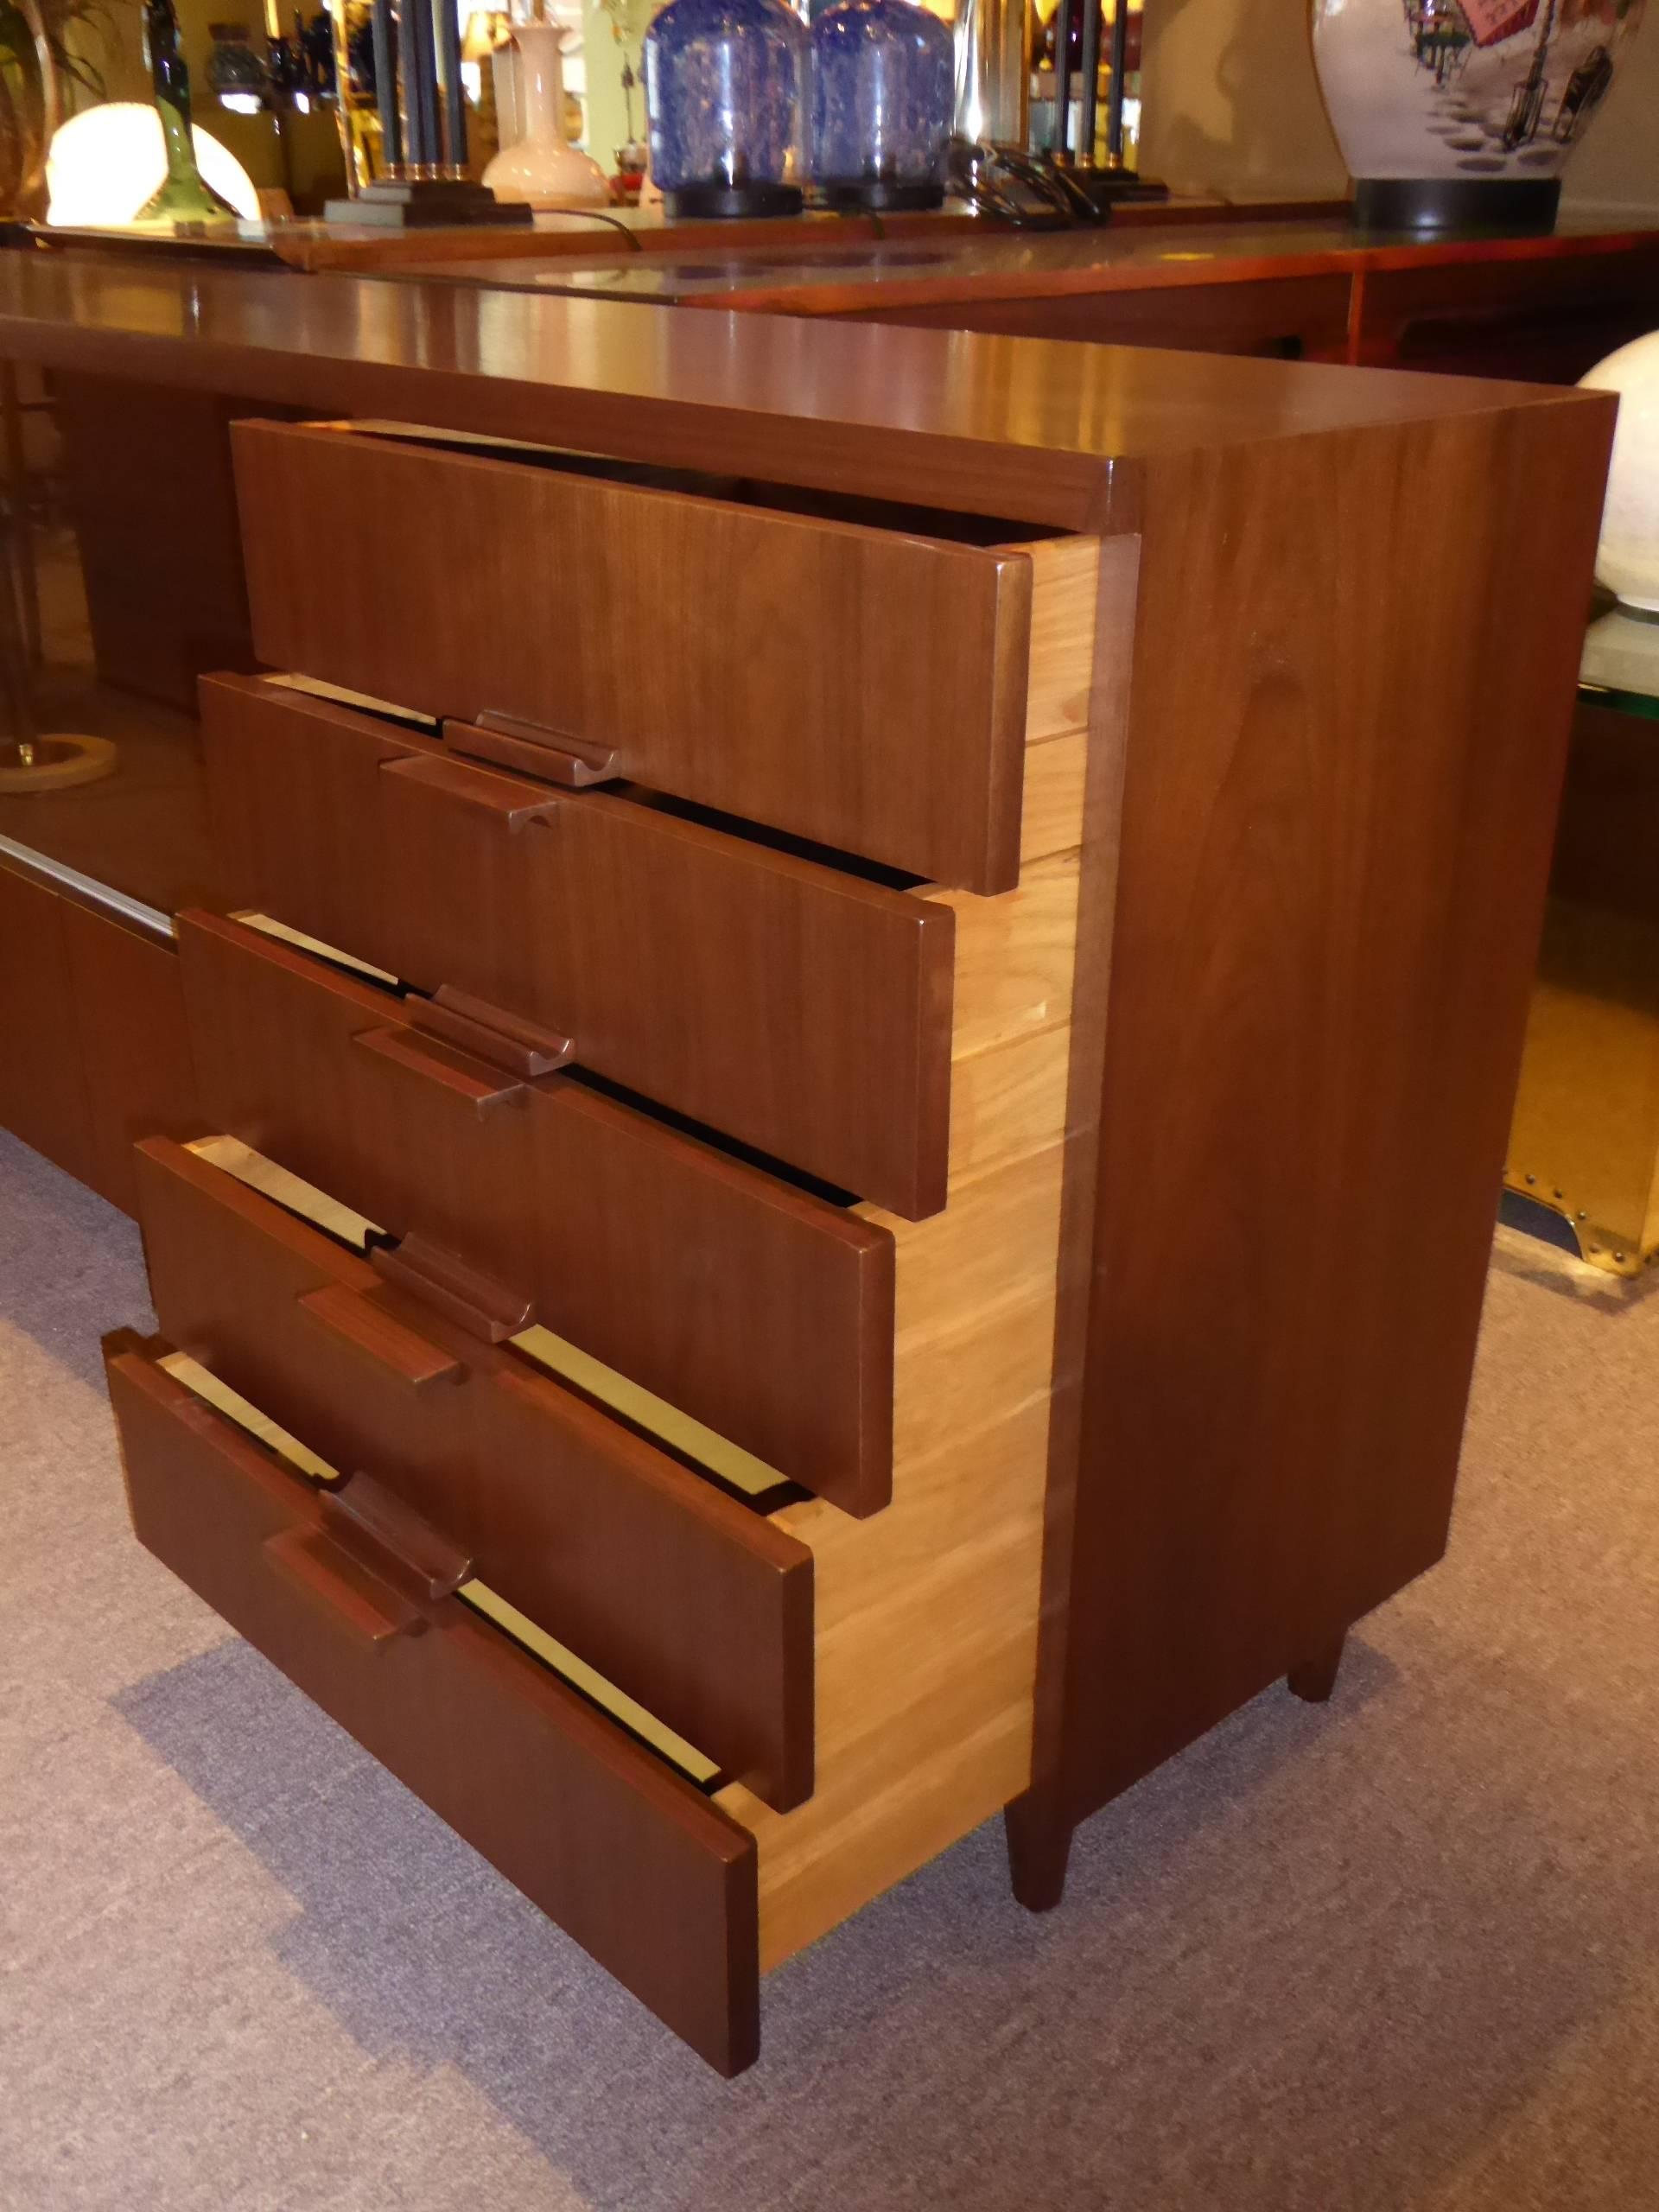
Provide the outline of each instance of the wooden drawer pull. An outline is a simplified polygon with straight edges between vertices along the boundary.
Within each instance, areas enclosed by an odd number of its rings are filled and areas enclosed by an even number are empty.
[[[368,1573],[384,1575],[389,1560],[394,1584],[410,1583],[421,1600],[430,1603],[451,1595],[474,1574],[472,1554],[435,1529],[417,1512],[372,1477],[359,1471],[320,1495],[328,1535]]]
[[[358,1641],[382,1649],[399,1636],[420,1634],[429,1624],[420,1605],[372,1573],[327,1535],[301,1526],[283,1530],[264,1542],[264,1556],[280,1577]]]
[[[429,1000],[413,996],[404,1001],[410,1026],[526,1081],[552,1073],[570,1058],[574,1045],[569,1038],[498,1007],[445,983]]]
[[[389,1282],[425,1303],[486,1343],[499,1344],[529,1326],[535,1318],[532,1302],[518,1292],[486,1276],[454,1254],[433,1243],[416,1232],[410,1232],[395,1248],[377,1247],[369,1253],[370,1264]]]
[[[408,1027],[390,1027],[354,1033],[353,1045],[411,1076],[422,1079],[481,1120],[523,1100],[525,1088],[520,1081],[507,1080],[482,1063],[463,1064],[463,1057],[440,1046],[436,1052],[423,1047]]]
[[[512,717],[486,712],[474,721],[445,721],[442,725],[442,740],[460,753],[570,789],[580,789],[613,779],[620,773],[616,750],[588,743]]]
[[[373,1300],[336,1283],[302,1294],[297,1302],[302,1311],[334,1337],[417,1391],[442,1381],[460,1382],[466,1371],[461,1362],[429,1343],[376,1306]]]
[[[555,793],[531,791],[521,783],[461,760],[447,760],[427,754],[414,753],[381,763],[381,772],[420,787],[499,823],[509,835],[518,832],[531,823],[544,820],[556,810],[560,801]]]

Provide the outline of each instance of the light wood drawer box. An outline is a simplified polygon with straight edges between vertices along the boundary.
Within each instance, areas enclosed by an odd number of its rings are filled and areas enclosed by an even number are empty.
[[[782,1810],[810,1796],[812,1773],[812,1559],[807,1547],[512,1351],[484,1344],[384,1285],[365,1260],[190,1151],[158,1139],[137,1149],[137,1177],[153,1305],[165,1337],[345,1472],[365,1469],[471,1557],[487,1584],[772,1806]]]
[[[486,453],[332,427],[249,422],[233,427],[235,467],[255,647],[261,661],[442,717],[504,716],[537,726],[578,749],[613,753],[618,775],[955,887],[995,893],[1017,882],[1033,609],[1033,564],[1020,547],[951,541],[944,518],[887,528],[715,496],[641,483],[643,472],[539,448]]]
[[[141,1351],[113,1340],[107,1365],[135,1532],[156,1555],[709,2061],[728,2074],[752,2062],[758,2045],[757,1905],[753,1840],[697,1789],[457,1596],[418,1593],[345,1548],[321,1490],[217,1414]]]
[[[891,1231],[665,1126],[562,1073],[520,1082],[416,1030],[421,1001],[397,997],[232,920],[188,913],[177,924],[185,998],[206,1120],[359,1210],[403,1242],[397,1260],[442,1289],[455,1262],[477,1276],[470,1325],[499,1339],[534,1321],[544,1325],[760,1458],[783,1476],[859,1514],[876,1510],[891,1494],[895,1272]]]
[[[841,1188],[913,1218],[939,1209],[946,1189],[955,916],[947,906],[664,811],[606,791],[563,791],[458,759],[435,740],[267,682],[225,677],[200,687],[216,842],[238,905],[254,906],[430,991],[448,985],[569,1037],[581,1065]]]

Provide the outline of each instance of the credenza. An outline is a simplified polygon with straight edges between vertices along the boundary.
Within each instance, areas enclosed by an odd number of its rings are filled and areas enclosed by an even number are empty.
[[[1346,370],[615,308],[369,281],[0,268],[0,350],[59,372],[236,396],[226,442],[246,577],[251,665],[201,671],[200,743],[212,869],[143,941],[63,871],[27,888],[143,950],[143,1094],[99,1107],[110,1189],[142,1222],[158,1334],[113,1336],[107,1366],[137,1536],[717,2069],[757,2056],[761,1977],[988,1817],[1006,1812],[1015,1895],[1054,1906],[1075,1825],[1275,1680],[1326,1696],[1350,1626],[1440,1556],[1447,1522],[1573,696],[1612,410],[1603,397]],[[121,1090],[108,1017],[79,1001],[81,1096]],[[0,1091],[10,1124],[53,1149],[50,1105]],[[0,948],[0,989],[29,1021],[15,934]],[[68,1044],[36,1024],[34,1066],[61,1077]]]

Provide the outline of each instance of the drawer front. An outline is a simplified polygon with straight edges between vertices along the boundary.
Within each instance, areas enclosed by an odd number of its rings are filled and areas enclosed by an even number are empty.
[[[753,1840],[696,1790],[455,1597],[400,1601],[336,1548],[317,1488],[274,1459],[136,1350],[115,1348],[108,1367],[135,1531],[145,1545],[709,2062],[728,2075],[751,2063],[759,2045],[756,1886]]]
[[[472,1558],[484,1581],[779,1810],[810,1796],[812,1778],[812,1559],[805,1546],[513,1355],[480,1342],[384,1285],[367,1262],[189,1152],[160,1139],[138,1147],[135,1158],[152,1300],[164,1335],[346,1473],[365,1469]]]
[[[623,484],[560,467],[442,450],[349,431],[253,422],[236,425],[232,442],[256,651],[263,661],[442,717],[501,715],[537,725],[578,747],[614,753],[618,775],[957,887],[994,893],[1017,882],[1032,582],[1026,556]]]
[[[883,1505],[891,1493],[894,1268],[892,1236],[557,1074],[521,1083],[426,1039],[407,1026],[405,1003],[232,921],[188,913],[178,921],[181,969],[204,1116],[211,1122],[369,1216],[388,1231],[454,1255],[494,1282],[512,1328],[538,1321],[763,1459],[784,1476],[860,1514]]]
[[[580,1065],[840,1187],[911,1217],[943,1207],[948,1151],[953,914],[947,908],[601,792],[566,792],[455,759],[444,746],[276,685],[236,677],[206,680],[200,692],[216,836],[236,898],[431,991],[447,984],[570,1037]]]

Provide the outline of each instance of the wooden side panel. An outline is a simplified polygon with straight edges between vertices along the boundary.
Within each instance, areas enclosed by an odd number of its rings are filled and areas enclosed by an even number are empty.
[[[179,921],[185,990],[205,1109],[213,1123],[401,1236],[415,1230],[529,1301],[535,1318],[800,1483],[860,1513],[875,1510],[890,1494],[893,1407],[893,1244],[887,1232],[558,1075],[520,1085],[420,1039],[401,1024],[401,1001],[234,923],[193,914]],[[479,1076],[502,1095],[482,1116],[472,1093]]]
[[[478,1342],[385,1287],[368,1264],[188,1152],[155,1141],[136,1155],[152,1298],[164,1335],[343,1471],[367,1470],[470,1554],[486,1582],[772,1804],[787,1807],[810,1794],[812,1769],[811,1554],[764,1519],[512,1355]]]
[[[79,1046],[73,978],[64,923],[65,903],[54,892],[0,863],[0,1124],[82,1181],[94,1181],[97,1157]]]
[[[186,1023],[178,957],[173,949],[86,907],[65,901],[62,918],[88,1097],[92,1151],[87,1180],[129,1215],[138,1211],[131,1151],[138,1139],[156,1135],[187,1138],[203,1129]]]
[[[203,723],[215,823],[240,906],[257,907],[431,991],[447,983],[572,1038],[580,1065],[839,1186],[917,1216],[944,1203],[948,1111],[953,921],[944,907],[605,792],[566,792],[457,760],[441,744],[268,683],[226,678],[202,685]]]
[[[444,717],[504,714],[616,752],[618,772],[633,780],[951,884],[996,892],[1017,880],[1032,571],[1024,556],[646,489],[555,467],[435,450],[334,429],[242,423],[232,435],[256,646],[262,660]]]
[[[735,1824],[453,1597],[429,1607],[422,1629],[377,1644],[354,1630],[345,1599],[308,1601],[274,1570],[273,1542],[318,1535],[324,1520],[315,1491],[135,1351],[118,1349],[109,1366],[134,1526],[141,1541],[707,2060],[727,2075],[750,2064],[759,2050],[753,1844]]]
[[[1068,1264],[1061,1236],[1067,1178],[1078,1164],[1068,1135],[1067,1094],[1073,1039],[1075,928],[1086,797],[1078,778],[1069,819],[1055,816],[1050,857],[1026,869],[1020,890],[990,901],[949,893],[959,925],[951,1179],[946,1209],[927,1223],[901,1223],[866,1209],[893,1236],[898,1261],[893,1502],[880,1516],[857,1524],[813,1500],[778,1516],[815,1554],[818,1756],[814,1798],[782,1816],[738,1789],[719,1801],[757,1835],[763,1960],[769,1966],[801,1948],[1024,1791],[1029,1784],[1050,1433],[1071,1422],[1073,1376],[1056,1368],[1057,1329]],[[1063,691],[1077,701],[1078,660],[1086,669],[1081,700],[1109,801],[1115,791],[1135,600],[1137,546],[1128,537],[1090,551],[1082,649],[1064,628],[1053,637],[1070,666]],[[1070,742],[1064,733],[1030,747],[1028,760]]]
[[[1077,1819],[1294,1666],[1434,1560],[1444,1545],[1582,637],[1611,410],[1579,405],[1343,433],[1158,463],[1144,486],[1145,552],[1104,1071],[1087,1396],[1063,1680],[1068,1815]]]

